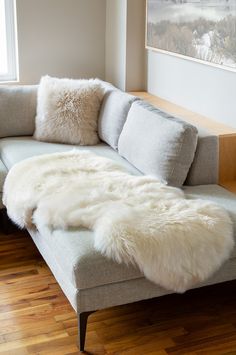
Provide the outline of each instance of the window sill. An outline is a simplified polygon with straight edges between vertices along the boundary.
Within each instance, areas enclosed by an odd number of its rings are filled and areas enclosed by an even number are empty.
[[[15,84],[19,84],[19,80],[17,79],[13,80],[0,80],[0,85],[8,85]]]

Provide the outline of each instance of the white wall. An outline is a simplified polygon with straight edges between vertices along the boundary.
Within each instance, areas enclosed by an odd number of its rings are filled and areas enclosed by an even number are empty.
[[[147,57],[145,54],[144,45],[145,23],[145,0],[107,0],[106,69],[106,79],[122,89],[127,91],[147,89],[148,92],[161,97],[193,111],[232,126],[236,127],[236,73],[172,56],[151,51],[146,51]],[[145,65],[145,56],[147,61]]]
[[[144,25],[145,13],[144,8],[145,0],[106,0],[90,0],[16,0],[17,9],[19,52],[20,84],[37,83],[42,75],[48,74],[60,77],[105,77],[105,62],[106,64],[106,79],[125,90],[144,90],[146,82],[148,91],[191,110],[236,127],[236,74],[228,71],[155,52],[149,51],[147,57],[147,79],[145,83],[144,42]],[[105,42],[107,47],[105,58]]]
[[[145,0],[127,0],[127,31],[126,54],[126,91],[140,91],[146,89],[146,82],[145,59]]]
[[[236,73],[206,65],[182,59],[172,56],[152,51],[148,51],[147,82],[147,90],[153,94],[161,97],[193,111],[234,127],[236,127]]]
[[[106,53],[105,76],[106,80],[112,83],[121,89],[125,91],[126,81],[126,39],[127,25],[126,21],[127,13],[127,7],[126,0],[107,0],[106,11]]]
[[[145,87],[145,50],[144,46],[145,40],[145,0],[107,0],[106,19],[106,80],[111,82],[116,86],[123,90],[128,91],[143,90]]]
[[[84,77],[97,77],[104,78],[105,74],[105,32],[106,10],[106,0],[16,0],[18,29],[19,57],[19,71],[21,84],[37,83],[42,75],[47,74],[60,77],[71,77],[75,78]]]

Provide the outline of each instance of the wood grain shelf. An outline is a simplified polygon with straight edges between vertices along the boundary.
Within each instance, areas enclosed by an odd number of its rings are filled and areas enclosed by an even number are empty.
[[[236,129],[229,126],[213,120],[204,116],[193,112],[175,104],[161,98],[153,95],[146,92],[132,92],[130,93],[141,98],[145,100],[164,111],[181,118],[190,123],[194,125],[199,125],[207,130],[213,134],[219,137],[219,177],[218,184],[222,186],[231,192],[236,193]]]

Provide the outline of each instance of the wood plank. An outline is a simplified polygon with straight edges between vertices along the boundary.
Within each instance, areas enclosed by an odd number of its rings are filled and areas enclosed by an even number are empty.
[[[236,181],[223,181],[222,183],[221,181],[221,186],[223,187],[231,192],[236,194]]]
[[[236,183],[236,134],[231,134],[233,135],[220,135],[219,138],[219,163],[220,167],[219,172],[219,181],[221,185],[226,186],[224,182],[230,182],[235,181]]]
[[[212,118],[207,117],[191,111],[178,105],[166,100],[148,93],[146,92],[130,92],[135,96],[137,96],[149,102],[155,106],[169,113],[177,116],[185,120],[190,123],[200,125],[205,128],[209,130],[217,135],[230,134],[236,134],[236,129],[222,123],[216,121]]]

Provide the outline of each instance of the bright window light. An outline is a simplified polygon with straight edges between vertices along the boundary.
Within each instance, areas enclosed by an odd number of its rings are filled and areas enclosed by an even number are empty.
[[[16,41],[15,18],[15,0],[0,0],[0,81],[12,81],[17,80],[17,61]]]

